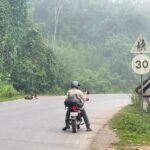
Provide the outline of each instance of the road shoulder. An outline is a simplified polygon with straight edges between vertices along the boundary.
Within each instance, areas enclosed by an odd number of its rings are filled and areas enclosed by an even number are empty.
[[[113,150],[114,148],[112,144],[113,143],[117,142],[118,140],[118,139],[115,133],[109,128],[108,123],[107,123],[103,125],[98,131],[92,141],[90,145],[89,150]]]

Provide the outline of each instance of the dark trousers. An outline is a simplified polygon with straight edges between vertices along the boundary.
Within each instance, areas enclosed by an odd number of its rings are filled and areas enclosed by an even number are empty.
[[[90,123],[86,112],[84,108],[83,108],[80,110],[81,112],[80,116],[83,117],[85,123],[87,128],[90,126]],[[69,126],[69,120],[70,114],[70,110],[68,109],[66,113],[66,117],[65,120],[66,126]]]

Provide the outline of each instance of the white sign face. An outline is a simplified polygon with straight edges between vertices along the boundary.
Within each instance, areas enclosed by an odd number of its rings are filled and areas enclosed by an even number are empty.
[[[132,68],[135,73],[141,75],[143,75],[149,72],[150,70],[150,58],[148,56],[141,54],[142,55],[138,55],[133,58],[132,63]]]
[[[150,46],[147,41],[143,36],[142,34],[140,35],[139,36],[136,41],[131,50],[131,53],[141,53],[139,54],[146,53],[150,53]]]

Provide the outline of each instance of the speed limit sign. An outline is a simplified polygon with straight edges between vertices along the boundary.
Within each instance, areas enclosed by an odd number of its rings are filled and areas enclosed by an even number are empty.
[[[136,74],[143,75],[149,72],[150,70],[150,58],[148,56],[141,54],[136,56],[135,56],[132,61],[132,68],[133,70]]]

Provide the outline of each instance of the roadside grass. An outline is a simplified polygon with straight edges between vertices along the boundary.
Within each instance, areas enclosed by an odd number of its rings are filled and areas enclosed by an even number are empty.
[[[16,100],[20,99],[24,97],[24,95],[16,95],[18,96],[8,97],[0,97],[0,102],[3,102]]]
[[[131,104],[127,106],[112,118],[110,122],[110,126],[116,133],[120,140],[116,143],[113,145],[120,146],[124,146],[141,145],[150,145],[150,112],[146,113],[144,113],[144,122],[142,125],[142,119],[141,115],[140,106],[137,104]]]

